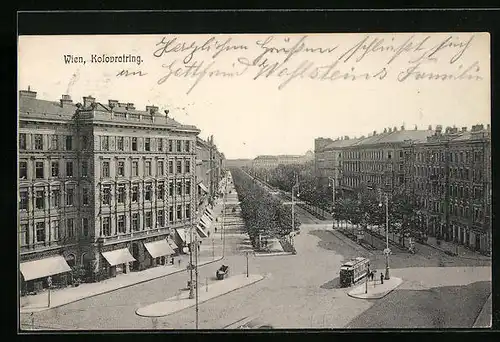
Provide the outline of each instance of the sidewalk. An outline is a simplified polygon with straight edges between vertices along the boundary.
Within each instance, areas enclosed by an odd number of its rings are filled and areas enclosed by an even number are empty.
[[[440,245],[437,244],[435,237],[428,237],[427,243],[425,245],[444,252],[449,252],[456,253],[458,250],[458,254],[456,257],[467,259],[480,260],[491,260],[490,256],[483,255],[478,252],[473,251],[463,246],[448,242],[442,240]]]
[[[184,255],[181,264],[158,266],[138,272],[131,272],[127,274],[121,274],[109,279],[95,283],[84,283],[77,287],[69,287],[51,291],[51,305],[49,309],[48,305],[48,292],[45,291],[36,295],[21,297],[21,304],[20,313],[26,313],[43,311],[102,294],[123,288],[135,285],[173,274],[185,271],[189,256]],[[209,258],[201,258],[198,265],[201,266],[221,260],[222,258],[219,254],[215,259]]]
[[[368,281],[368,290],[365,294],[366,288],[365,278],[361,280],[360,284],[350,291],[348,295],[354,298],[365,299],[378,299],[382,298],[395,289],[402,283],[402,279],[395,277],[390,277],[389,281],[385,279],[383,284],[380,283],[380,280]]]
[[[479,314],[474,323],[473,328],[491,328],[492,326],[492,295],[491,293]]]
[[[223,280],[219,280],[207,286],[202,286],[201,282],[198,291],[198,302],[199,304],[214,298],[228,293],[238,289],[252,284],[264,279],[264,276],[252,274],[246,277],[246,274],[241,274],[230,277]],[[137,315],[145,317],[162,317],[193,306],[196,305],[196,298],[188,299],[189,291],[185,290],[177,296],[169,298],[165,301],[155,303],[139,309],[136,312]]]

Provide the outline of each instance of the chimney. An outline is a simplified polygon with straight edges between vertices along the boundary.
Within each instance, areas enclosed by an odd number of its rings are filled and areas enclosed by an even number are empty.
[[[126,109],[129,110],[134,110],[135,108],[133,103],[127,103],[126,105]]]
[[[118,100],[110,100],[112,99],[108,100],[108,104],[110,108],[114,108],[114,107],[118,106],[118,102],[119,104]]]
[[[401,126],[401,131],[404,131],[405,129],[404,125]]]
[[[396,132],[397,131],[397,127],[395,126],[394,125],[393,132]]]
[[[156,106],[146,106],[146,111],[150,113],[151,114],[156,114],[158,111],[158,107]]]
[[[432,129],[432,125],[429,125],[428,128],[429,131],[433,130]]]
[[[31,91],[29,86],[28,85],[28,90],[20,90],[19,93],[21,97],[36,98],[37,92]]]
[[[71,95],[67,95],[63,94],[60,100],[61,107],[64,107],[65,103],[66,105],[71,104],[72,104],[72,100],[70,96]]]
[[[384,133],[387,133],[387,128],[384,128]]]
[[[467,127],[462,127],[462,132],[467,132]]]
[[[83,98],[83,102],[84,102],[83,104],[85,108],[89,107],[95,102],[95,98],[89,95],[90,96],[84,97]]]
[[[349,136],[345,136],[344,139],[345,140],[349,140]]]
[[[435,130],[437,135],[440,135],[442,131],[442,127],[441,125],[437,125]]]
[[[490,131],[490,124],[487,124],[487,130]]]
[[[389,133],[392,133],[392,128],[389,127],[388,130]]]
[[[415,124],[414,130],[418,130],[418,126],[416,125]]]
[[[373,136],[376,136],[377,134],[377,132],[375,131],[373,131]]]

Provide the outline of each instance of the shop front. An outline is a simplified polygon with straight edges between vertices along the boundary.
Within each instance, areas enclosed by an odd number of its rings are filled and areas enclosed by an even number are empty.
[[[168,243],[166,239],[162,239],[162,240],[146,243],[144,245],[150,256],[150,265],[151,267],[168,264],[169,259],[175,252]]]
[[[63,256],[58,255],[50,257],[31,261],[22,262],[20,265],[20,272],[22,276],[21,288],[23,294],[28,293],[38,292],[48,287],[47,277],[52,277],[52,283],[56,286],[64,286],[66,282],[67,276],[71,271],[70,267]]]
[[[106,252],[102,252],[102,256],[103,256],[107,263],[107,273],[108,277],[114,277],[118,274],[124,273],[128,273],[130,270],[130,263],[136,261],[136,260],[129,251],[128,248],[124,248]]]

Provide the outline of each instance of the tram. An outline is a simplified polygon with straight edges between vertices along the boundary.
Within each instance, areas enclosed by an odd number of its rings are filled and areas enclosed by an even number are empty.
[[[356,258],[351,260],[343,264],[340,269],[340,287],[348,287],[354,284],[361,279],[366,276],[368,271],[369,265],[369,259],[361,257]]]

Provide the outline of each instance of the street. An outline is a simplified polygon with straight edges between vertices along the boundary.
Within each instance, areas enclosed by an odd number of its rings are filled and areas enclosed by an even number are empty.
[[[321,221],[298,207],[301,223],[301,233],[295,239],[296,255],[268,257],[249,256],[249,273],[265,275],[265,279],[255,284],[207,301],[199,306],[199,329],[219,329],[244,317],[255,315],[276,328],[413,327],[471,327],[484,302],[491,292],[491,270],[489,266],[471,268],[475,261],[455,259],[446,255],[413,255],[397,251],[390,259],[391,274],[398,274],[404,281],[400,287],[382,299],[374,301],[356,299],[347,296],[348,289],[338,288],[338,271],[344,260],[356,256],[364,256],[370,258],[372,266],[379,272],[385,267],[385,259],[380,251],[366,249],[331,229],[331,221]],[[137,309],[176,295],[187,284],[188,272],[172,275],[76,302],[68,305],[34,314],[35,326],[46,329],[195,329],[195,307],[155,319],[140,317],[134,313]],[[246,262],[245,251],[249,250],[250,243],[241,225],[232,223],[226,227],[226,241],[225,260],[199,268],[199,291],[204,291],[203,283],[215,281],[215,272],[222,263],[230,266],[232,275],[246,273]],[[32,323],[30,315],[22,315],[22,321],[27,324]],[[469,308],[460,312],[460,319],[456,318],[458,308]],[[220,233],[214,237],[220,241]],[[448,286],[443,289],[432,286]],[[463,304],[463,298],[467,298],[467,303]],[[430,319],[429,312],[435,312]]]

